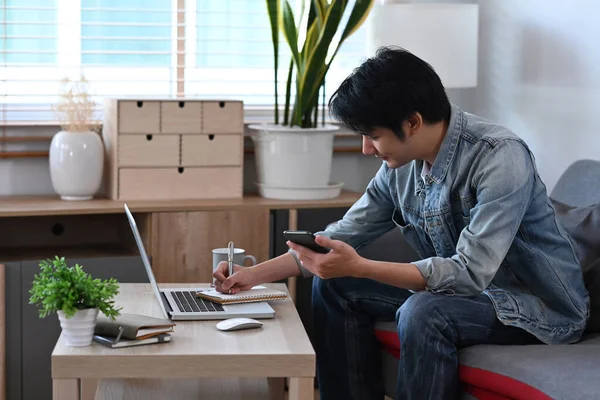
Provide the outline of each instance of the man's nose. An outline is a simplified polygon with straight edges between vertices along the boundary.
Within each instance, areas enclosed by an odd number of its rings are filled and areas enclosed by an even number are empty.
[[[363,136],[362,141],[362,153],[365,155],[373,155],[377,152],[376,151],[374,147],[370,138],[366,136]]]

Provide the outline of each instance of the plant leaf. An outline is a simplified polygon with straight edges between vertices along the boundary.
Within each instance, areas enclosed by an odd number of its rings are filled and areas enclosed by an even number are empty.
[[[283,17],[283,31],[284,35],[292,53],[292,55],[298,71],[302,71],[303,69],[300,61],[298,49],[298,36],[293,12],[290,5],[288,0],[285,0],[283,6],[282,19]]]
[[[356,0],[349,17],[343,32],[334,52],[322,72],[316,80],[315,78],[315,85],[312,87],[310,95],[306,100],[310,105],[317,99],[319,88],[316,84],[317,80],[322,83],[331,64],[338,52],[343,42],[360,28],[365,21],[371,10],[374,4],[375,0]]]
[[[365,21],[371,10],[376,0],[356,0],[349,17],[345,28],[341,36],[340,42],[337,47],[347,38],[357,31],[362,25]]]
[[[289,122],[290,96],[291,98],[291,87],[293,72],[293,59],[290,59],[288,74],[286,84],[285,104],[284,113],[284,117],[283,126],[287,126]]]
[[[327,4],[327,0],[312,0],[311,5],[315,7],[316,17],[317,15],[318,20],[322,22],[323,21],[325,17]]]
[[[267,10],[270,22],[274,57],[274,92],[275,100],[274,104],[275,110],[275,124],[279,124],[278,95],[278,65],[279,43],[279,18],[280,8],[279,6],[280,0],[266,0]]]
[[[345,28],[337,45],[335,50],[332,55],[327,68],[328,71],[329,66],[337,54],[341,46],[347,38],[357,31],[362,25],[365,21],[373,6],[375,1],[373,0],[356,0],[350,16],[348,20]]]
[[[324,22],[317,42],[308,59],[304,73],[301,74],[299,80],[299,96],[302,107],[299,111],[298,119],[307,114],[307,109],[309,110],[313,103],[311,101],[316,96],[324,78],[327,66],[325,62],[328,51],[332,41],[336,33],[347,4],[347,0],[333,0],[327,8]],[[307,124],[310,126],[310,119]]]
[[[307,28],[307,33],[305,41],[302,48],[301,55],[305,66],[309,55],[313,52],[317,42],[321,30],[322,24],[322,20],[316,16],[315,7],[313,2],[311,5],[311,9],[309,13],[309,18]]]

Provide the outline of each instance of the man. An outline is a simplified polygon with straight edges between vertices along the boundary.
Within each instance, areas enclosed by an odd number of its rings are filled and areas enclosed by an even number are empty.
[[[396,320],[401,347],[396,399],[454,399],[459,393],[457,349],[478,344],[572,343],[580,339],[589,315],[589,300],[572,244],[557,219],[526,143],[507,129],[465,112],[450,104],[440,79],[428,64],[403,49],[383,48],[354,71],[335,92],[330,101],[331,113],[350,129],[363,135],[363,153],[383,159],[382,166],[361,197],[341,220],[317,236],[317,243],[332,250],[321,255],[289,242],[290,252],[251,268],[236,267],[234,274],[226,279],[223,265],[215,273],[219,290],[246,290],[254,285],[296,275],[314,275],[313,302],[318,378],[322,399],[383,399],[378,346],[372,329],[375,320]],[[397,226],[421,258],[409,264],[372,261],[361,257],[355,250]]]

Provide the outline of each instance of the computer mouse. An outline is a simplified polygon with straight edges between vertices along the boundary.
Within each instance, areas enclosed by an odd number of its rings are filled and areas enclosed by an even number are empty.
[[[217,323],[216,328],[222,331],[230,331],[246,329],[255,328],[260,328],[263,324],[262,322],[249,318],[230,318]]]

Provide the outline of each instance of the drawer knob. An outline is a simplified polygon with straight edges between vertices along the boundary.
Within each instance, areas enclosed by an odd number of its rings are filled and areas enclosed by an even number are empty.
[[[214,134],[209,134],[208,137],[210,141],[214,140],[215,136]]]
[[[137,106],[138,108],[142,108],[143,106],[143,101],[137,101]]]
[[[64,232],[64,227],[62,224],[58,223],[57,223],[52,226],[51,231],[53,235],[58,236],[62,235]]]
[[[184,167],[178,167],[178,171],[181,175],[184,171]]]
[[[153,139],[153,135],[152,134],[148,134],[147,136],[146,134],[146,138],[149,142],[150,141]]]
[[[226,102],[223,101],[219,102],[219,104],[220,108],[224,108],[225,107],[225,103]]]
[[[180,101],[178,104],[179,108],[184,108],[185,104],[185,103],[184,101]]]

